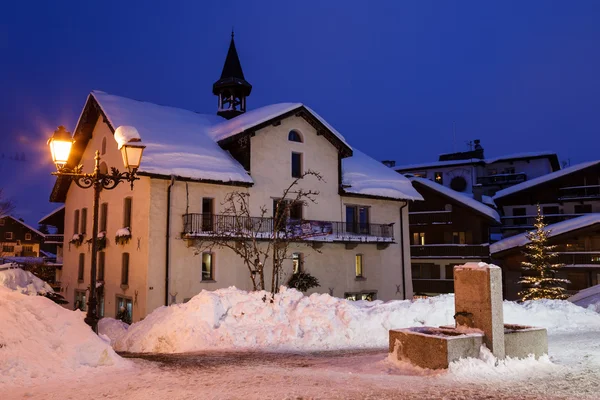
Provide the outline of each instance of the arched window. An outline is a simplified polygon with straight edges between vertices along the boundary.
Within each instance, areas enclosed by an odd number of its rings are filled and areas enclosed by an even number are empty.
[[[102,140],[101,149],[101,155],[104,155],[106,152],[106,138],[105,136]]]
[[[294,130],[292,130],[289,132],[288,139],[290,141],[298,142],[302,143],[303,142],[300,133]]]

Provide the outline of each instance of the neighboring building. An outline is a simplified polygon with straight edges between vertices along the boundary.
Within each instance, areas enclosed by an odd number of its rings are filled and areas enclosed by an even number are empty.
[[[558,277],[568,279],[572,282],[567,287],[570,294],[595,285],[600,284],[600,213],[594,213],[549,225],[545,228],[550,231],[548,243],[557,246],[554,251],[559,254],[555,262],[566,264],[559,272]],[[529,241],[524,232],[495,243],[490,246],[492,259],[503,269],[503,278],[504,298],[511,300],[519,299],[517,293],[522,289],[518,282],[521,276],[521,263],[526,260],[524,254],[525,246]]]
[[[413,289],[416,295],[432,295],[454,292],[453,267],[468,262],[489,261],[489,241],[490,227],[500,225],[500,217],[495,210],[470,197],[457,192],[442,185],[423,178],[412,177],[411,180],[415,189],[424,197],[424,201],[412,204],[409,213],[411,244],[411,258]]]
[[[539,204],[547,222],[551,224],[590,213],[600,213],[600,161],[592,161],[579,164],[536,178],[497,192],[493,199],[503,214],[503,236],[508,237],[532,229]]]
[[[0,219],[0,257],[39,257],[40,253],[40,245],[43,240],[44,234],[19,219],[10,216],[6,216]]]
[[[484,150],[478,140],[474,140],[474,150],[464,152],[439,155],[439,162],[397,166],[393,166],[393,169],[402,174],[406,174],[429,179],[464,194],[478,196],[485,195],[492,196],[499,190],[524,182],[560,169],[556,154],[551,152],[529,153],[524,153],[484,159]],[[384,163],[389,166],[394,163],[386,160]]]
[[[215,249],[198,255],[194,245],[202,236],[214,231],[223,212],[225,195],[233,191],[249,193],[251,212],[258,217],[262,206],[267,208],[269,219],[274,217],[273,203],[298,174],[310,169],[322,173],[324,181],[306,178],[301,187],[319,191],[316,204],[304,204],[294,208],[294,218],[326,228],[328,234],[299,240],[290,246],[296,260],[287,260],[285,270],[289,277],[294,263],[319,279],[321,286],[312,292],[328,293],[340,297],[386,300],[412,298],[407,202],[422,199],[407,179],[350,146],[342,135],[311,109],[300,103],[274,104],[246,112],[246,99],[252,87],[244,78],[232,38],[222,75],[212,88],[219,98],[218,117],[134,100],[95,91],[90,94],[76,127],[73,153],[68,166],[84,164],[84,171],[91,171],[95,149],[101,150],[102,170],[123,165],[113,134],[117,127],[127,125],[137,128],[146,147],[134,190],[127,183],[101,193],[99,229],[106,236],[106,246],[98,254],[98,279],[103,283],[100,301],[100,314],[113,317],[121,306],[128,308],[133,321],[140,320],[157,307],[185,301],[201,291],[235,286],[247,290],[252,289],[248,271],[238,256],[228,249]],[[65,297],[76,304],[85,304],[89,284],[90,250],[85,241],[91,237],[92,192],[78,187],[65,178],[57,178],[50,201],[65,202],[65,232],[62,281]],[[117,242],[114,237],[126,227],[131,238]]]
[[[65,209],[63,205],[42,218],[38,223],[48,227],[49,231],[44,237],[40,252],[44,259],[44,263],[47,267],[51,267],[55,268],[55,272],[54,279],[48,281],[55,291],[62,292],[62,277],[63,255],[64,231]]]

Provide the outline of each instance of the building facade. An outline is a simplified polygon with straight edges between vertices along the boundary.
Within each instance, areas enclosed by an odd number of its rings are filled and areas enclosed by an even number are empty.
[[[409,213],[411,245],[411,261],[413,288],[416,295],[428,296],[454,292],[453,267],[468,262],[489,261],[489,241],[490,227],[500,225],[500,217],[495,210],[473,199],[427,179],[414,177],[410,179],[419,193],[424,197],[424,201],[414,203],[411,207]]]
[[[44,234],[20,220],[11,216],[6,216],[0,219],[0,257],[7,257],[11,258],[20,257],[39,257],[40,253],[40,245],[44,239]]]
[[[252,88],[244,78],[232,38],[222,76],[214,85],[213,92],[219,97],[218,116],[201,114],[96,92],[90,94],[74,134],[76,140],[69,165],[83,164],[89,173],[96,148],[101,152],[102,169],[123,164],[113,135],[118,126],[135,126],[146,148],[133,190],[127,185],[103,191],[100,197],[99,229],[102,243],[98,258],[100,315],[113,317],[121,307],[127,309],[132,320],[140,320],[157,307],[186,301],[201,291],[230,287],[252,290],[250,274],[239,256],[227,248],[201,248],[207,236],[223,232],[224,222],[231,217],[226,208],[226,197],[233,192],[247,195],[250,218],[264,217],[266,226],[278,215],[274,205],[293,181],[308,171],[317,171],[323,179],[308,175],[299,180],[298,189],[316,192],[315,201],[295,205],[288,220],[302,230],[290,246],[291,258],[284,263],[283,284],[299,268],[319,279],[320,287],[309,291],[356,299],[400,299],[412,297],[408,233],[408,202],[422,199],[407,179],[348,145],[343,136],[311,109],[299,103],[283,103],[246,111],[246,98]],[[92,227],[92,194],[59,177],[50,199],[65,203],[65,232],[62,281],[65,297],[82,308],[87,301],[91,251],[88,242]]]

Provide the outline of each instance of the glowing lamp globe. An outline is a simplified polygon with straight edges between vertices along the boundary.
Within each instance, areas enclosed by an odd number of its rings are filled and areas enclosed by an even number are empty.
[[[143,151],[145,147],[141,142],[141,138],[136,128],[131,126],[119,126],[116,130],[114,136],[118,144],[118,147],[121,152],[124,166],[131,172],[132,172],[138,169],[141,163]]]
[[[59,126],[52,136],[48,141],[48,143],[53,161],[59,171],[65,166],[68,160],[71,149],[74,141],[70,134],[64,126]]]

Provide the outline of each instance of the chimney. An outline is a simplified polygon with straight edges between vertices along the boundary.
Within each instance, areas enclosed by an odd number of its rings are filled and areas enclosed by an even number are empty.
[[[381,161],[383,164],[390,168],[392,168],[396,166],[396,164],[395,160],[385,160]]]
[[[483,189],[482,185],[478,184],[477,185],[473,185],[472,189],[473,191],[473,198],[478,201],[482,203]]]

